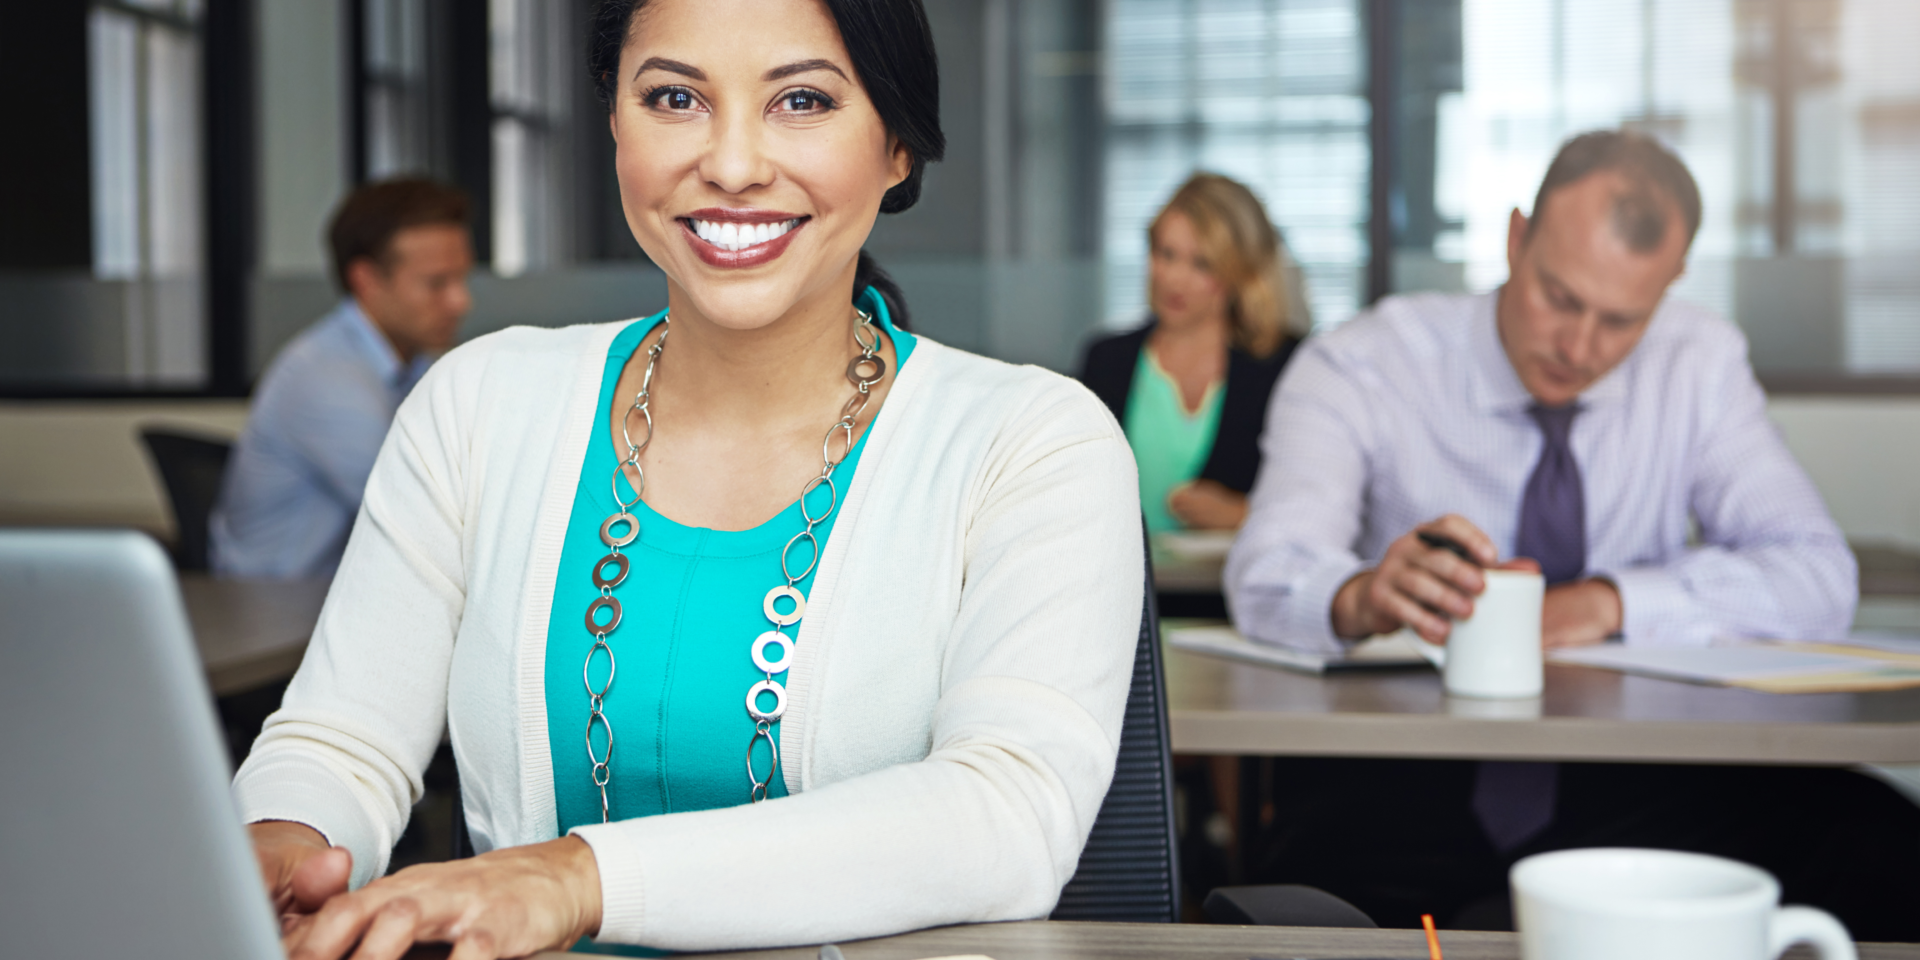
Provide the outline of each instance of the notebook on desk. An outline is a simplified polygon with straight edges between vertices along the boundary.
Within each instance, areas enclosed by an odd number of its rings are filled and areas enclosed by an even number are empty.
[[[1333,656],[1312,653],[1248,640],[1228,625],[1215,623],[1182,623],[1168,622],[1163,624],[1163,632],[1170,646],[1184,651],[1263,666],[1280,668],[1310,674],[1426,668],[1431,665],[1408,642],[1397,635],[1375,637],[1348,647],[1343,655]]]
[[[1920,645],[1911,639],[1866,637],[1822,642],[1743,641],[1705,647],[1646,647],[1613,643],[1548,652],[1550,663],[1594,667],[1665,679],[1713,685],[1732,686],[1773,693],[1825,693],[1894,690],[1920,686]]]

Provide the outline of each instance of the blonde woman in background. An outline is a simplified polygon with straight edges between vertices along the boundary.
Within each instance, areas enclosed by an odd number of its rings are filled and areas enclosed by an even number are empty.
[[[1151,533],[1184,529],[1236,530],[1247,516],[1247,496],[1261,463],[1259,437],[1276,380],[1310,321],[1302,291],[1281,238],[1259,200],[1243,184],[1218,174],[1198,173],[1181,185],[1150,225],[1149,317],[1142,328],[1093,341],[1087,351],[1078,377],[1107,404],[1123,426],[1139,466],[1141,499]]]

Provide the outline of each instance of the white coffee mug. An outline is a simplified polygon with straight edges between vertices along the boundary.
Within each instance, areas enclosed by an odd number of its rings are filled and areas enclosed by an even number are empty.
[[[1538,572],[1489,570],[1483,572],[1487,588],[1474,601],[1474,612],[1469,618],[1454,621],[1445,647],[1424,642],[1409,629],[1407,633],[1418,651],[1442,670],[1445,691],[1452,696],[1483,698],[1531,698],[1540,696],[1543,688],[1543,665],[1541,639],[1544,580]]]
[[[1845,928],[1831,914],[1806,906],[1778,907],[1779,884],[1768,872],[1739,862],[1700,854],[1651,849],[1593,848],[1547,853],[1524,858],[1509,873],[1523,960],[1771,960],[1795,943],[1811,944],[1823,960],[1857,960],[1854,946]]]

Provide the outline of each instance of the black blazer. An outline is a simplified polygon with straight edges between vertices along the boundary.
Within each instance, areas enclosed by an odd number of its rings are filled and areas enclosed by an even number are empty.
[[[1235,348],[1230,351],[1218,432],[1199,478],[1213,480],[1240,493],[1250,492],[1261,463],[1260,437],[1277,380],[1298,342],[1289,336],[1274,353],[1262,360]],[[1157,321],[1150,317],[1146,325],[1134,331],[1100,338],[1088,345],[1077,377],[1102,400],[1122,423],[1140,353]]]

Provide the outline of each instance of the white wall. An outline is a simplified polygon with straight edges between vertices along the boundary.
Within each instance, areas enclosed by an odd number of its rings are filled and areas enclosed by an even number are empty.
[[[1920,397],[1829,397],[1793,396],[1772,399],[1768,409],[1789,446],[1819,488],[1840,527],[1856,542],[1886,544],[1920,552]]]

